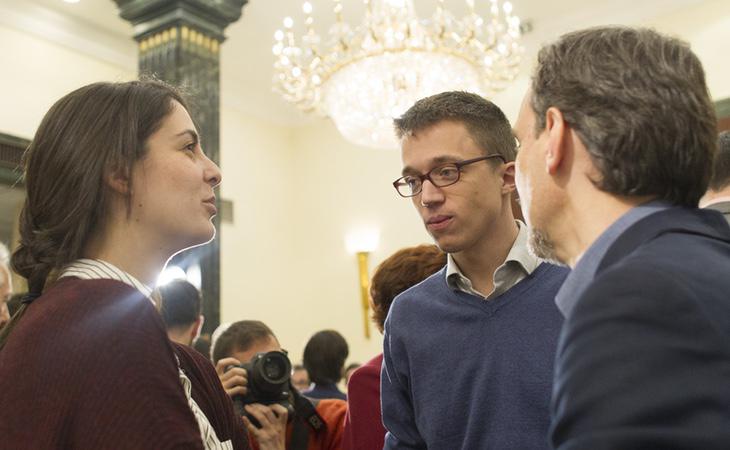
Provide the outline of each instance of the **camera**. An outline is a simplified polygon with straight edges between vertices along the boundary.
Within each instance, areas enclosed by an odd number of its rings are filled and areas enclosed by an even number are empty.
[[[245,395],[237,395],[233,397],[234,408],[238,415],[246,415],[258,427],[258,422],[245,412],[244,405],[255,403],[267,405],[278,403],[286,408],[291,409],[289,397],[290,393],[291,364],[286,354],[280,351],[272,351],[264,353],[258,353],[248,362],[237,366],[228,366],[226,370],[235,367],[245,368],[247,375],[247,391]]]

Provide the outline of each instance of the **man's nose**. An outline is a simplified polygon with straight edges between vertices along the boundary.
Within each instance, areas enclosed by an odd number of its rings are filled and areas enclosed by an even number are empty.
[[[436,186],[429,180],[424,180],[422,186],[420,197],[421,206],[428,207],[439,203],[443,201],[444,197],[443,193],[442,188]]]

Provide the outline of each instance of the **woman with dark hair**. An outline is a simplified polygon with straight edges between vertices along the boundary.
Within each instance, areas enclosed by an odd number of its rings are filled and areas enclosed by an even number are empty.
[[[3,448],[128,449],[217,448],[248,448],[243,428],[209,363],[191,350],[171,344],[151,297],[151,287],[167,262],[176,252],[211,241],[216,231],[211,221],[216,212],[214,189],[221,181],[220,169],[202,152],[197,131],[182,97],[173,88],[155,80],[120,83],[97,83],[78,89],[56,102],[44,117],[24,157],[26,199],[20,219],[20,244],[10,261],[15,271],[28,280],[28,292],[20,309],[0,334],[0,427]]]

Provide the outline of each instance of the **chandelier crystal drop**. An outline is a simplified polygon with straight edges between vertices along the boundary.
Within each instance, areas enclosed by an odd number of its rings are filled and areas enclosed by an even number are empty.
[[[412,0],[364,0],[366,11],[362,22],[353,28],[342,18],[342,0],[333,0],[335,21],[324,38],[314,31],[313,5],[308,1],[303,4],[305,30],[300,37],[295,36],[293,18],[285,17],[283,30],[277,30],[274,36],[274,88],[287,100],[306,112],[314,112],[331,117],[338,129],[348,140],[363,146],[379,148],[397,148],[397,143],[393,131],[393,118],[398,117],[421,98],[448,90],[463,90],[488,96],[503,89],[516,77],[524,50],[520,43],[520,19],[512,13],[512,3],[498,0],[488,0],[489,14],[485,18],[477,13],[474,0],[466,0],[467,14],[460,20],[446,9],[443,0],[439,0],[431,18],[422,20],[417,17]]]

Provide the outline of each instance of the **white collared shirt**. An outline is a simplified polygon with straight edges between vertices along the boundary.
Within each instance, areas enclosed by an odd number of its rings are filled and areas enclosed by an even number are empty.
[[[493,290],[486,295],[474,289],[471,281],[462,273],[451,254],[447,255],[446,279],[448,286],[452,289],[480,297],[485,300],[490,300],[504,293],[522,280],[535,270],[543,261],[530,253],[527,246],[528,233],[527,227],[523,222],[516,220],[519,229],[517,237],[510,250],[504,263],[497,268],[493,275]]]

